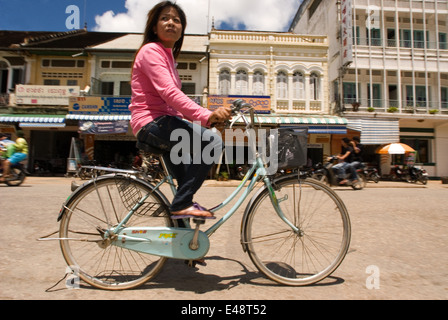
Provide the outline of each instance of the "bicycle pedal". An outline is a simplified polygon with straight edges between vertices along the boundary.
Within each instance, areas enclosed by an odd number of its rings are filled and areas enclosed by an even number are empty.
[[[194,223],[200,225],[205,224],[206,220],[204,219],[198,218],[194,218],[193,221]]]

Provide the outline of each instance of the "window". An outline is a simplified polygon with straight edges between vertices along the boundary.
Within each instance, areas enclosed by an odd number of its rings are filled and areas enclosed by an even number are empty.
[[[430,150],[431,144],[431,139],[419,138],[403,138],[402,137],[401,142],[406,144],[413,148],[413,149],[417,151],[416,156],[415,162],[418,163],[431,163],[432,159]]]
[[[85,64],[85,60],[79,60],[59,59],[43,59],[42,62],[42,67],[64,68],[84,68]]]
[[[102,60],[101,63],[101,68],[110,69],[110,68],[123,69],[131,69],[133,64],[133,62],[132,61],[108,60]]]
[[[67,86],[78,86],[78,80],[67,80]]]
[[[358,96],[356,92],[356,84],[354,83],[343,83],[343,88],[344,104],[351,104],[355,102],[359,101]]]
[[[264,95],[264,76],[262,72],[260,71],[255,71],[253,77],[253,95]]]
[[[71,68],[75,67],[76,65],[76,61],[74,60],[51,60],[51,67]]]
[[[396,38],[395,29],[387,29],[387,46],[390,47],[396,47]]]
[[[115,68],[128,69],[132,68],[132,64],[134,64],[130,61],[112,61],[112,68]]]
[[[24,72],[23,69],[13,69],[12,84],[12,86],[14,89],[17,84],[21,84],[23,81]]]
[[[421,30],[414,30],[414,48],[423,48],[425,47],[424,42],[424,32]]]
[[[197,64],[195,63],[179,62],[177,65],[177,69],[180,70],[197,70]]]
[[[367,85],[368,107],[380,108],[382,107],[381,90],[381,85],[379,84],[374,84],[372,85],[372,89],[371,91],[370,84],[369,82]],[[371,93],[372,91],[373,98],[371,98]]]
[[[414,48],[424,48],[425,46],[424,30],[414,30],[413,33],[409,30],[401,30],[401,47],[405,47],[410,48],[412,47],[412,42]],[[429,38],[429,33],[427,30],[426,35],[427,46],[429,46],[428,40]]]
[[[223,70],[220,72],[219,79],[219,94],[222,95],[229,95],[230,93],[230,87],[231,81],[230,72],[227,70]]]
[[[181,90],[187,95],[195,95],[196,93],[196,84],[194,83],[184,83],[182,84],[182,88]]]
[[[110,96],[114,95],[114,82],[102,82],[101,85],[101,95],[110,95]]]
[[[280,71],[277,76],[277,98],[280,99],[287,99],[288,97],[288,80],[286,72]]]
[[[441,90],[441,96],[442,108],[448,108],[448,87],[442,87]]]
[[[236,75],[236,94],[239,95],[247,95],[248,91],[248,78],[247,74],[245,70],[239,70]]]
[[[439,49],[448,49],[447,42],[447,34],[445,33],[439,33]]]
[[[416,104],[417,107],[426,107],[427,103],[426,92],[426,87],[424,86],[415,86]],[[406,86],[406,100],[407,106],[413,106],[414,104],[414,97],[413,86]],[[429,92],[429,87],[428,90]]]
[[[130,96],[132,95],[132,91],[130,82],[128,81],[121,81],[120,84],[120,96]]]
[[[353,37],[353,44],[355,44],[360,45],[361,41],[360,30],[359,26],[356,26],[356,29],[354,26],[352,31],[354,36]]]
[[[313,100],[320,100],[320,77],[316,73],[312,73],[310,76],[310,99]]]
[[[44,85],[55,86],[59,86],[60,84],[60,80],[52,79],[44,79]]]
[[[411,46],[411,31],[409,30],[402,30],[401,43],[402,41],[401,46],[404,47],[410,48]]]
[[[295,72],[293,75],[293,98],[297,100],[304,100],[305,98],[305,88],[304,77],[302,73],[300,72]]]
[[[381,30],[376,28],[372,28],[369,33],[369,29],[366,29],[367,44],[371,46],[380,46],[382,45],[381,40]]]

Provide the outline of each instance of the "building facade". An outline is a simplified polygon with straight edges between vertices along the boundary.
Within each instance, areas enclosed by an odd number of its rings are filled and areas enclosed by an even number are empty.
[[[448,176],[448,72],[448,45],[447,41],[448,27],[448,3],[444,0],[346,0],[339,1],[321,0],[305,0],[299,9],[289,31],[301,34],[315,34],[328,36],[329,46],[329,83],[330,103],[333,109],[349,120],[349,127],[359,131],[364,144],[375,146],[384,143],[401,141],[410,145],[417,151],[416,163],[428,170],[431,176]],[[394,157],[384,157],[379,160],[382,166],[383,174],[387,174],[390,164],[402,160]]]

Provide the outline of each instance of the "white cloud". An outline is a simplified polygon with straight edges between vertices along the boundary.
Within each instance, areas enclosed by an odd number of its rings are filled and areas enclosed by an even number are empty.
[[[215,22],[215,26],[219,28],[223,22],[235,29],[240,25],[245,25],[247,30],[271,31],[286,31],[299,6],[301,0],[210,0],[211,4],[210,11],[209,28],[211,25],[212,16]],[[128,12],[120,13],[116,13],[109,11],[95,17],[97,26],[93,27],[95,31],[125,32],[143,32],[146,22],[146,18],[148,11],[160,0],[126,0],[125,6]],[[177,3],[183,8],[186,13],[188,22],[187,33],[192,34],[203,34],[207,33],[208,0],[178,0]]]

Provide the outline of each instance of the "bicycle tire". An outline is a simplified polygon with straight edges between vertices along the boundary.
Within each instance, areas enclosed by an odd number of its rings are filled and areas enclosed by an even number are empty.
[[[21,169],[17,168],[11,168],[11,170],[10,174],[12,178],[6,180],[5,183],[9,186],[16,187],[21,185],[24,181],[26,177],[26,176],[25,172]]]
[[[91,181],[75,192],[63,208],[61,213],[60,234],[60,245],[64,258],[73,271],[84,281],[97,288],[109,290],[123,290],[137,287],[155,277],[166,262],[166,258],[140,253],[112,245],[104,241],[104,231],[116,225],[128,214],[130,206],[135,205],[142,195],[150,193],[153,189],[151,185],[134,177],[116,175],[114,176],[104,176]],[[143,227],[174,226],[169,216],[167,200],[155,190],[145,202],[145,203],[133,216],[125,227],[145,226]],[[129,195],[124,194],[129,191]]]
[[[271,202],[268,190],[265,186],[248,206],[243,222],[242,237],[243,245],[257,269],[271,279],[281,284],[292,286],[301,286],[313,284],[329,276],[336,270],[343,260],[350,246],[351,229],[349,216],[346,207],[340,198],[330,187],[314,179],[300,179],[297,175],[274,181],[276,198],[282,210],[290,222],[301,230],[301,234],[297,234],[279,218]]]

